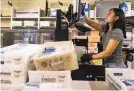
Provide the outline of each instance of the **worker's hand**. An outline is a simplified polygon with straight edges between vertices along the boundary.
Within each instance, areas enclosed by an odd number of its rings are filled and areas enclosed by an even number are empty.
[[[63,21],[61,22],[67,23],[69,26],[69,22],[66,18],[61,20]]]
[[[66,19],[62,19],[62,22],[64,22],[68,23],[69,21]]]
[[[85,14],[84,10],[85,8],[86,3],[81,3],[81,13],[83,17]]]
[[[92,60],[92,55],[88,54],[84,54],[81,58],[81,63],[83,63],[88,62]]]

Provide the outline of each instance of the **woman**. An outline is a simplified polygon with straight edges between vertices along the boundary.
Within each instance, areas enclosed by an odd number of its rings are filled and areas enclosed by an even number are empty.
[[[84,55],[81,59],[81,61],[89,61],[95,59],[104,59],[105,66],[111,68],[124,68],[126,67],[123,61],[122,56],[122,50],[123,38],[126,38],[125,25],[125,16],[123,10],[119,8],[114,8],[110,9],[108,14],[107,15],[105,20],[106,24],[100,24],[95,22],[87,16],[84,12],[85,11],[82,11],[82,15],[83,15],[85,20],[87,24],[99,31],[104,33],[102,37],[103,49],[103,51],[97,54],[93,55],[88,55],[90,54]]]

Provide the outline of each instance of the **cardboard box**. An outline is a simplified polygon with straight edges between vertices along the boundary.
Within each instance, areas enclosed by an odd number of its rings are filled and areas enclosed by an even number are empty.
[[[93,31],[90,31],[90,36],[93,35],[98,35],[99,37],[99,31],[95,30],[91,30]]]
[[[132,32],[134,35],[134,28],[132,28]]]
[[[88,48],[97,48],[97,43],[88,43]]]
[[[92,36],[88,36],[88,42],[91,43],[95,43],[100,42],[100,36],[96,35],[90,35]]]
[[[39,57],[34,59],[34,62],[37,70],[49,71],[68,70],[73,70],[78,69],[78,65],[77,58],[73,43],[71,42],[73,41],[64,41],[60,42],[47,42],[43,45],[45,46],[40,49],[40,53],[37,53],[41,55]]]
[[[88,53],[98,53],[98,48],[90,48],[92,47],[88,48]]]
[[[87,39],[87,36],[75,36],[71,39]]]
[[[88,53],[98,53],[97,43],[88,43]]]

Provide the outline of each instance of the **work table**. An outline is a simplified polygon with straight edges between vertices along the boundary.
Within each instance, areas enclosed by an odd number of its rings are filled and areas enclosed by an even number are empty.
[[[105,81],[79,81],[76,80],[72,81],[72,82],[71,86],[72,84],[72,89],[75,90],[112,90],[108,83]]]

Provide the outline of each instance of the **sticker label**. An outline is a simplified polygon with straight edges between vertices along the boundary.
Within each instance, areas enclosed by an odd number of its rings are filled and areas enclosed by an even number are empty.
[[[6,84],[11,84],[11,81],[9,80],[1,80],[0,79],[1,83]]]
[[[54,78],[42,77],[42,82],[56,82],[56,78],[52,77]]]
[[[61,65],[65,64],[62,62],[64,61],[56,61],[58,62],[53,62],[49,65],[51,65],[51,67]]]
[[[40,88],[40,85],[35,83],[36,84],[26,84],[26,86],[33,87]]]

